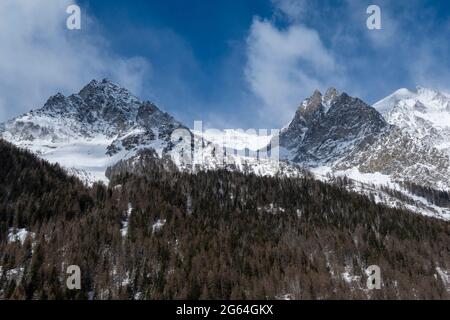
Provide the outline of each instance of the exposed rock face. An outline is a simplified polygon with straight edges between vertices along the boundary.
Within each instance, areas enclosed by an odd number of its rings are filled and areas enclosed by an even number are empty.
[[[315,166],[333,163],[339,158],[344,156],[347,152],[361,145],[370,143],[379,134],[389,128],[389,125],[377,111],[359,99],[351,97],[344,93],[341,94],[331,87],[324,96],[317,91],[308,99],[303,102],[289,126],[280,133],[280,146],[293,151],[290,160]]]
[[[373,108],[357,98],[353,98],[344,93],[340,93],[331,87],[324,95],[317,91],[302,103],[288,127],[282,130],[280,137],[280,145],[287,150],[286,154],[289,160],[311,168],[326,166],[333,172],[356,170],[362,173],[378,173],[389,176],[394,181],[412,180],[431,187],[445,189],[450,188],[450,114],[447,110],[450,100],[449,96],[432,90],[420,88],[415,92],[402,89],[378,103]],[[442,126],[442,119],[448,119],[448,126]]]
[[[437,191],[450,189],[450,95],[429,89],[419,88],[415,91],[401,89],[377,103],[372,107],[357,98],[353,98],[332,88],[323,95],[317,91],[300,105],[292,121],[280,134],[280,144],[283,158],[312,170],[320,179],[333,180],[333,176],[346,176],[359,183],[348,187],[353,191],[369,195],[378,201],[391,206],[402,207],[424,214],[450,220],[450,212],[449,207],[439,207],[405,189],[403,182],[411,182]]]
[[[395,163],[387,163],[391,173],[399,180],[411,180],[435,188],[450,189],[450,113],[448,109],[450,102],[450,95],[435,90],[419,87],[414,91],[401,89],[377,103],[373,106],[382,113],[387,122],[398,128],[398,132],[394,132],[384,144],[378,147],[391,148]]]
[[[43,107],[18,117],[4,124],[4,135],[10,134],[10,139],[24,142],[39,139],[49,142],[65,142],[68,138],[75,139],[87,139],[102,135],[107,138],[121,138],[133,130],[141,130],[142,134],[149,135],[153,132],[160,132],[167,139],[167,133],[183,125],[167,114],[163,112],[150,102],[141,102],[127,90],[105,79],[100,82],[93,80],[78,93],[67,97],[60,94],[50,97]]]
[[[127,90],[107,80],[99,81],[93,80],[78,93],[66,97],[61,94],[50,97],[43,107],[20,116],[0,125],[0,136],[17,145],[31,150],[50,161],[59,163],[88,182],[99,180],[107,182],[106,169],[122,160],[140,162],[139,158],[147,154],[141,150],[154,150],[160,159],[170,156],[176,165],[185,170],[213,170],[222,168],[267,175],[274,175],[280,172],[287,175],[302,175],[304,170],[290,165],[231,154],[221,156],[222,147],[202,137],[194,134],[186,127],[167,113],[162,111],[153,103],[139,100]],[[172,133],[177,129],[185,130],[188,142],[181,140],[171,141]],[[201,146],[200,150],[194,150],[194,145]],[[201,160],[194,164],[196,158]]]
[[[93,80],[76,94],[66,97],[60,93],[49,98],[42,108],[24,114],[1,125],[0,134],[3,138],[19,146],[30,149],[48,160],[57,162],[69,168],[77,168],[76,172],[86,171],[94,174],[93,179],[102,179],[107,166],[115,163],[121,159],[133,156],[139,149],[150,148],[157,149],[160,153],[169,151],[173,146],[170,140],[170,134],[177,128],[188,129],[168,114],[162,111],[150,102],[143,102],[138,99],[127,90],[105,79],[101,81]]]

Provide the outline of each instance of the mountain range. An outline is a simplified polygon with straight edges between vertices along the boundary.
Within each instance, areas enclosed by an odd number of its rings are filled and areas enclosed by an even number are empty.
[[[450,188],[450,95],[435,90],[418,88],[414,91],[401,89],[371,106],[360,99],[331,88],[323,94],[317,90],[300,104],[291,122],[281,130],[278,136],[258,137],[234,130],[227,131],[230,143],[222,158],[218,155],[223,151],[223,136],[194,131],[150,102],[140,100],[126,89],[108,80],[99,81],[93,80],[78,92],[67,97],[59,93],[49,98],[42,108],[28,112],[0,125],[0,137],[16,145],[30,150],[42,158],[61,165],[90,185],[98,180],[108,183],[107,169],[121,161],[133,166],[148,149],[154,150],[159,158],[170,158],[178,168],[189,171],[225,169],[265,175],[300,176],[305,174],[304,168],[308,169],[319,179],[330,182],[344,176],[350,181],[345,184],[348,189],[370,196],[376,201],[392,207],[401,207],[422,214],[448,220],[450,216],[450,200],[447,192]],[[259,156],[264,151],[275,147],[280,151],[280,161]],[[188,144],[172,139],[172,133],[179,128],[187,133]],[[185,161],[187,153],[191,157],[200,157],[202,161],[196,164]],[[202,145],[201,150],[195,149],[194,145]]]

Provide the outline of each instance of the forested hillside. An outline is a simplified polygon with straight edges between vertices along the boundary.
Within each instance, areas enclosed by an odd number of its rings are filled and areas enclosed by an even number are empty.
[[[343,187],[321,183],[306,175],[302,178],[261,177],[234,172],[218,171],[192,174],[180,172],[166,160],[157,159],[150,151],[139,164],[123,161],[108,170],[109,186],[98,185],[88,188],[56,166],[48,164],[28,153],[0,140],[0,299],[169,299],[173,298],[206,299],[257,299],[276,298],[307,299],[361,298],[398,299],[450,299],[449,275],[450,267],[450,223],[375,204],[366,197],[345,191]],[[367,291],[365,269],[374,264],[381,267],[382,290]],[[79,265],[82,273],[82,290],[67,290],[66,285],[67,265]]]

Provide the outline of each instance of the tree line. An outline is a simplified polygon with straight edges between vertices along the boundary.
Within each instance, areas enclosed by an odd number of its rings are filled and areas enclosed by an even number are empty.
[[[264,177],[223,170],[192,173],[181,172],[167,159],[159,159],[153,151],[142,152],[140,161],[122,161],[108,170],[109,185],[98,184],[88,187],[56,165],[52,165],[5,142],[0,141],[0,267],[0,299],[274,299],[281,298],[304,299],[448,299],[450,289],[442,275],[450,269],[450,228],[447,222],[376,204],[368,198],[348,191],[339,185],[320,182],[307,175],[301,178]],[[374,264],[380,266],[382,274],[382,289],[370,291],[366,287],[365,268]],[[66,286],[66,267],[77,264],[81,270],[81,290],[69,290]],[[27,235],[23,242],[10,239],[17,230],[26,230]]]

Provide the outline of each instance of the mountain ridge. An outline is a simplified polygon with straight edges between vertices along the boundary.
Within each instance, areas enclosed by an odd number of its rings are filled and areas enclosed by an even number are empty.
[[[419,199],[401,186],[406,182],[415,182],[427,187],[442,190],[450,190],[450,155],[448,141],[450,127],[442,128],[438,122],[429,121],[438,118],[437,113],[445,118],[449,101],[448,95],[430,89],[418,88],[415,93],[405,89],[398,90],[372,107],[357,98],[353,98],[344,93],[336,94],[327,107],[320,91],[315,91],[311,97],[304,100],[289,125],[283,129],[280,135],[280,142],[282,158],[309,168],[318,177],[324,180],[329,180],[329,176],[347,176],[356,181],[366,184],[360,188],[360,192],[378,197],[389,198],[385,193],[373,190],[369,185],[373,182],[386,186],[404,194],[408,198],[419,200],[418,206],[427,205],[425,199]],[[437,208],[430,205],[428,213],[450,220],[450,211],[446,208]],[[398,200],[399,199],[387,201],[395,205]],[[419,101],[421,108],[416,108]],[[428,211],[421,208],[421,213]]]
[[[104,78],[102,81],[92,80],[77,93],[67,97],[59,93],[49,98],[42,108],[28,112],[0,125],[0,136],[19,146],[30,150],[47,160],[58,163],[88,183],[98,180],[108,183],[106,169],[122,160],[131,165],[139,160],[141,150],[154,149],[158,158],[171,157],[180,169],[191,171],[226,169],[265,175],[303,176],[305,168],[311,170],[321,179],[327,180],[330,175],[345,176],[365,184],[360,189],[360,193],[373,193],[369,184],[373,181],[402,192],[408,197],[421,202],[401,187],[404,182],[417,182],[424,186],[442,190],[450,190],[450,151],[450,144],[446,146],[447,129],[439,127],[428,115],[446,111],[450,103],[450,96],[430,89],[418,88],[415,92],[401,88],[372,107],[358,98],[330,87],[324,94],[317,90],[300,104],[291,122],[282,129],[278,137],[273,137],[269,147],[280,147],[280,161],[259,158],[263,149],[246,148],[245,144],[260,142],[244,134],[232,131],[227,147],[228,152],[221,156],[223,137],[193,131],[149,101],[141,101],[129,91]],[[438,208],[424,202],[417,205],[421,212],[425,205],[428,214],[450,219],[450,210]],[[185,130],[188,141],[172,140],[172,133],[177,129]],[[380,198],[391,198],[379,188],[376,196]],[[386,201],[395,206],[405,204],[397,199]],[[235,140],[239,147],[228,149]],[[193,158],[200,159],[201,163],[192,163]],[[247,155],[244,149],[252,150],[252,155]],[[194,146],[201,146],[199,151]]]

